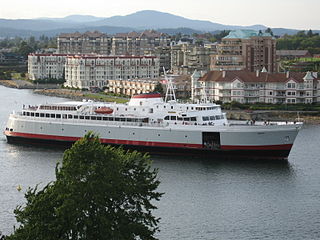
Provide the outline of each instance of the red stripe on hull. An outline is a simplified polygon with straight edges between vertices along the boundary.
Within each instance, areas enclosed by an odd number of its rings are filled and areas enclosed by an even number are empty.
[[[129,145],[138,146],[159,147],[182,148],[188,148],[199,149],[203,148],[202,144],[175,143],[169,142],[163,142],[141,141],[130,140],[108,139],[100,139],[101,142],[105,144]],[[7,136],[19,137],[23,138],[34,139],[53,140],[58,141],[74,142],[80,139],[80,137],[76,137],[58,136],[54,135],[36,134],[23,133],[6,131],[3,133]],[[281,145],[268,145],[252,146],[230,145],[223,145],[219,148],[222,150],[230,150],[228,151],[237,150],[271,150],[269,151],[276,150],[289,150],[292,148],[292,144],[285,144]]]
[[[221,146],[221,149],[224,150],[289,150],[292,148],[292,144],[283,144],[281,145],[275,145],[251,146],[232,145],[225,145]]]
[[[147,146],[163,147],[184,148],[202,148],[202,145],[200,144],[177,143],[166,142],[162,142],[140,141],[129,140],[109,139],[102,139],[101,137],[100,141],[105,144],[111,144],[126,145]],[[33,139],[39,139],[50,140],[63,141],[74,142],[80,139],[80,137],[73,137],[59,136],[53,135],[35,134],[23,133],[6,131],[3,133],[7,136],[19,137]]]

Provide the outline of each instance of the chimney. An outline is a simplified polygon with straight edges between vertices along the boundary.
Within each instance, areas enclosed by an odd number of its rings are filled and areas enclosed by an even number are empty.
[[[260,71],[258,70],[256,70],[256,77],[260,77],[259,76]]]
[[[290,72],[288,70],[286,73],[286,78],[289,78],[290,76]]]
[[[222,71],[222,77],[225,78],[226,76],[226,71]]]

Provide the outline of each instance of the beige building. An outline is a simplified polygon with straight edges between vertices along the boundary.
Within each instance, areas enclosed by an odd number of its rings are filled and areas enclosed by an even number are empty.
[[[171,69],[174,74],[181,74],[183,75],[188,74],[192,74],[195,70],[199,70],[209,71],[210,67],[210,55],[216,53],[215,45],[197,46],[192,44],[184,43],[182,44],[178,44],[171,47]]]
[[[100,32],[96,31],[94,32],[89,32],[81,33],[77,32],[73,33],[64,33],[59,35],[57,39],[58,53],[63,54],[98,54],[109,55],[111,52],[111,47],[112,39],[105,34]]]
[[[63,79],[64,75],[65,65],[67,56],[70,56],[66,54],[40,54],[32,53],[28,55],[28,76],[30,80],[53,79]]]
[[[159,75],[159,59],[153,56],[105,56],[101,55],[91,56],[86,56],[71,56],[67,58],[65,69],[65,75],[66,79],[65,86],[70,87],[90,89],[92,87],[104,88],[108,86],[108,80],[125,80],[139,78],[157,78]]]
[[[217,53],[211,56],[211,63],[210,70],[214,71],[221,70],[247,70],[252,72],[257,70],[261,70],[264,68],[269,72],[276,72],[277,67],[276,64],[276,41],[269,33],[265,33],[259,32],[252,30],[234,30],[229,33],[229,35],[223,38],[221,43],[217,45]]]
[[[129,96],[136,95],[134,94],[148,93],[153,92],[155,88],[159,81],[154,79],[129,79],[127,80],[108,80],[108,84],[107,88],[104,92],[112,93],[121,94]]]
[[[242,103],[256,103],[260,102],[267,103],[289,103],[293,104],[298,103],[311,103],[320,102],[320,88],[319,79],[316,73],[307,72],[307,73],[296,72],[278,73],[270,73],[257,71],[255,72],[251,72],[247,70],[236,70],[234,71],[210,71],[202,77],[195,72],[192,76],[192,99],[194,100],[207,98],[212,101],[218,101],[227,102],[236,101]]]
[[[166,34],[162,33],[152,30],[147,30],[140,33],[137,32],[123,33],[116,34],[112,39],[112,46],[111,55],[129,55],[142,56],[147,54],[151,52],[151,55],[154,55],[155,48],[160,47],[165,47],[170,46],[171,38]]]

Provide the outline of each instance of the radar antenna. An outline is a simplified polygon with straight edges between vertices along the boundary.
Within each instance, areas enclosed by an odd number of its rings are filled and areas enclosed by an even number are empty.
[[[166,73],[165,68],[163,68],[164,72],[164,74],[166,82],[166,89],[165,102],[171,101],[175,102],[176,100],[175,92],[174,90],[174,86],[172,81],[172,77],[168,77]]]

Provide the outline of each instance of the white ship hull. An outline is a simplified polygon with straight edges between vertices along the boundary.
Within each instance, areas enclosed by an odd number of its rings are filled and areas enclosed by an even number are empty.
[[[122,146],[150,152],[177,154],[187,154],[206,155],[221,158],[235,157],[238,158],[273,158],[280,159],[287,158],[300,128],[301,124],[283,125],[249,126],[231,126],[227,125],[209,126],[168,125],[127,123],[102,121],[90,121],[77,119],[61,119],[39,118],[32,118],[18,114],[11,114],[8,121],[5,133],[9,142],[18,142],[52,144],[70,144],[83,137],[89,130],[99,135],[102,143]]]

